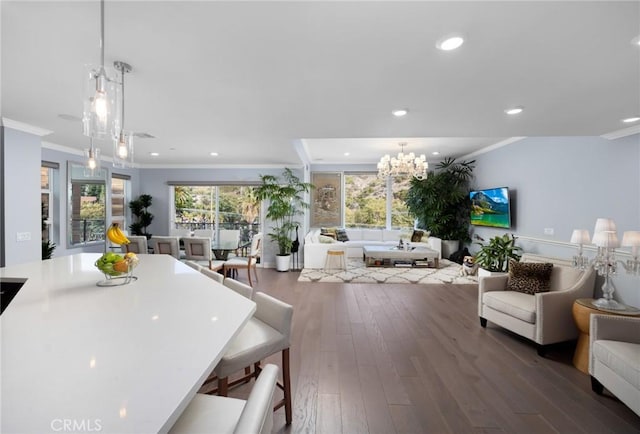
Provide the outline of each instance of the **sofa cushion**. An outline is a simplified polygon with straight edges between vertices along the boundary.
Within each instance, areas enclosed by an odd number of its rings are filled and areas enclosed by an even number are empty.
[[[415,230],[415,228],[411,236],[411,242],[421,242],[424,234],[424,231],[420,230]]]
[[[392,241],[396,243],[400,240],[402,234],[401,230],[391,229],[393,230],[388,230],[384,229],[383,231],[382,229],[382,236],[381,241]]]
[[[509,265],[509,276],[506,289],[509,291],[517,291],[529,294],[533,294],[541,292],[548,292],[550,289],[550,282],[553,265],[552,263],[539,263],[519,262],[510,258]]]
[[[336,229],[336,240],[342,242],[349,241],[349,238],[345,229]]]
[[[640,344],[631,343],[607,340],[594,340],[592,350],[595,358],[612,370],[617,373],[636,388],[640,390],[640,363],[637,362],[640,360]]]
[[[512,291],[491,291],[483,294],[482,301],[485,305],[495,310],[505,314],[529,323],[534,324],[536,319],[535,302],[535,296],[520,292]]]
[[[350,240],[361,240],[362,238],[362,230],[357,228],[346,228],[345,231]]]
[[[319,235],[319,242],[322,243],[329,244],[333,243],[337,243],[339,241],[336,241],[333,237],[326,235]]]

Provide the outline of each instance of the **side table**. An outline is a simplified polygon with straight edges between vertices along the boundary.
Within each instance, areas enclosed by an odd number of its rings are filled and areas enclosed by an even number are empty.
[[[590,330],[590,316],[595,313],[599,314],[627,316],[640,316],[640,309],[629,306],[624,310],[611,310],[599,308],[592,303],[596,300],[592,298],[583,298],[575,300],[572,309],[573,318],[580,333],[573,359],[573,363],[576,368],[582,372],[588,374],[589,360]]]

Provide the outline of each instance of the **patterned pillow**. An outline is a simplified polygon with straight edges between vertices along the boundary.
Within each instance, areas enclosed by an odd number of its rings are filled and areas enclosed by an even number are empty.
[[[421,242],[422,238],[424,234],[424,231],[420,230],[414,230],[411,237],[411,242]]]
[[[349,241],[349,239],[345,229],[336,229],[336,240],[342,242]]]
[[[507,290],[511,290],[521,292],[528,294],[533,294],[541,292],[548,292],[550,289],[550,281],[553,263],[537,263],[519,262],[510,258],[509,265],[509,276],[507,286]]]
[[[320,234],[326,236],[333,237],[331,238],[336,239],[336,229],[334,228],[321,228],[320,230]]]
[[[319,238],[319,242],[321,243],[325,243],[329,244],[332,243],[336,243],[337,241],[332,237],[324,235],[320,235]]]

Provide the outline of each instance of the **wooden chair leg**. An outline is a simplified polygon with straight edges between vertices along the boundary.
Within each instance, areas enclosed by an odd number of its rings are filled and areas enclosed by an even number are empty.
[[[292,406],[290,384],[290,373],[289,352],[289,348],[282,351],[283,377],[284,389],[285,409],[285,413],[286,425],[290,425],[292,422]]]
[[[225,378],[218,378],[218,396],[228,396],[228,377],[223,377]]]
[[[249,286],[253,287],[252,283],[251,274],[251,267],[249,266],[247,266],[248,278]]]
[[[254,263],[253,268],[254,274],[256,282],[258,281],[257,268],[255,264]]]

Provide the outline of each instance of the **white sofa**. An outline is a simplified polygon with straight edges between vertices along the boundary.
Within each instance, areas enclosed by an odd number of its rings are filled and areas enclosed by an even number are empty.
[[[572,267],[570,261],[527,253],[521,256],[520,262],[553,263],[550,284],[550,291],[532,295],[521,292],[506,290],[509,275],[482,277],[479,282],[478,314],[482,328],[487,326],[487,320],[533,341],[538,344],[538,355],[544,356],[547,345],[570,340],[577,338],[579,333],[572,316],[572,305],[577,298],[593,298],[596,274],[593,267],[583,270]]]
[[[640,318],[634,317],[615,316],[592,314],[590,320],[590,350],[589,369],[593,391],[599,394],[603,394],[603,386],[616,396],[631,409],[640,416]]]
[[[393,246],[398,245],[400,238],[401,230],[367,229],[345,229],[349,240],[344,242],[324,243],[320,242],[320,229],[311,229],[304,239],[304,268],[324,268],[327,252],[329,250],[343,249],[346,253],[347,257],[354,258],[362,258],[363,254],[363,248],[365,245],[384,246]],[[412,242],[411,245],[417,247],[419,246],[429,248],[438,252],[440,260],[442,248],[440,239],[435,237],[428,237],[427,242]]]

